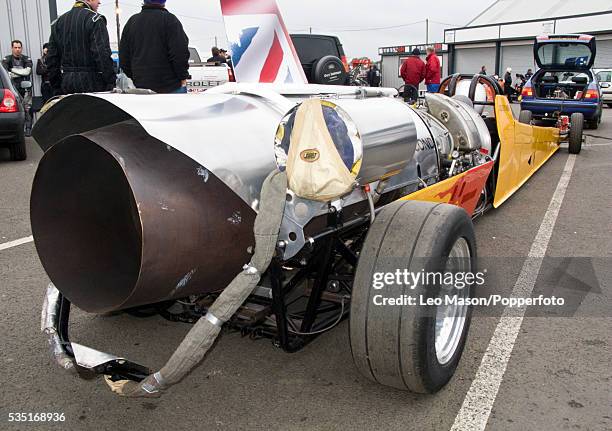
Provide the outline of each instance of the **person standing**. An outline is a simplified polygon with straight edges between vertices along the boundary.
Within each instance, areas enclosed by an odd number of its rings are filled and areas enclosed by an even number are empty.
[[[530,68],[529,68],[524,76],[525,78],[525,80],[529,80],[533,75],[532,69]]]
[[[481,75],[487,75],[486,67],[484,64],[481,68],[480,72],[478,73]]]
[[[509,100],[510,101],[511,101],[511,97],[513,93],[512,82],[513,81],[511,71],[512,73],[512,71],[511,67],[508,67],[505,74],[504,75],[504,91]]]
[[[211,49],[212,57],[208,58],[207,62],[223,63],[227,63],[227,59],[225,55],[222,54],[220,49],[217,47],[212,47]]]
[[[22,53],[22,42],[19,40],[13,40],[11,43],[11,54],[5,57],[2,61],[2,65],[10,74],[10,76],[17,90],[23,98],[25,94],[25,89],[21,88],[21,82],[26,81],[31,79],[31,72],[33,64],[30,58]],[[20,73],[14,73],[11,69],[21,69]]]
[[[381,74],[376,64],[372,64],[366,76],[366,78],[370,87],[379,87],[381,82]]]
[[[42,98],[42,104],[44,105],[53,95],[53,91],[50,83],[47,65],[48,47],[48,43],[43,44],[42,56],[37,62],[36,70],[36,74],[41,77],[41,85],[40,89]]]
[[[420,83],[424,80],[426,67],[425,64],[420,57],[420,51],[418,48],[414,48],[411,53],[411,54],[403,63],[400,69],[400,74],[404,81],[405,82],[404,99],[413,101],[418,98],[418,88]]]
[[[166,0],[144,0],[141,12],[131,17],[126,24],[123,31],[120,44],[119,55],[121,68],[132,81],[137,88],[144,88],[152,90],[158,93],[187,93],[186,81],[189,77],[189,41],[181,23],[176,16],[168,11],[165,7]]]
[[[115,87],[116,77],[111,52],[106,20],[104,16],[97,12],[101,0],[77,0],[71,10],[62,15],[52,24],[46,63],[50,82],[55,94],[62,94],[109,91]]]
[[[434,48],[430,46],[426,48],[427,55],[426,62],[425,83],[427,87],[427,92],[434,93],[438,92],[440,86],[441,78],[441,72],[440,61],[435,52]]]

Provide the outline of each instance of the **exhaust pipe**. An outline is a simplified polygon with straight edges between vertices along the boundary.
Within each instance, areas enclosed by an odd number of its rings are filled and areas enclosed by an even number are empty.
[[[61,288],[62,294],[78,307],[90,313],[104,313],[223,289],[242,269],[244,262],[249,260],[247,249],[254,244],[252,229],[256,214],[237,194],[204,167],[185,155],[151,136],[135,120],[128,120],[88,132],[69,136],[48,149],[41,161],[34,179],[31,197],[31,225],[36,247],[43,266],[53,283]]]

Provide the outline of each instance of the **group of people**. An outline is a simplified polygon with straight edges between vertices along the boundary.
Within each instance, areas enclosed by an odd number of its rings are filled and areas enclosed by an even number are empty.
[[[54,95],[63,94],[106,91],[115,88],[117,77],[111,51],[106,19],[98,11],[100,0],[77,0],[71,9],[52,23],[49,42],[43,46],[43,53],[36,67],[36,73],[41,76],[41,92],[44,102]],[[141,12],[132,16],[124,27],[119,48],[122,71],[140,88],[148,88],[160,93],[186,92],[186,81],[189,77],[189,58],[188,39],[179,20],[165,8],[165,0],[144,0]],[[22,53],[23,43],[15,39],[12,43],[12,53],[1,62],[8,71],[14,68],[32,69],[32,61]],[[20,81],[32,78],[21,76],[13,78],[21,93]],[[223,56],[222,62],[228,61],[220,49],[216,53]]]
[[[31,80],[33,62],[27,55],[23,54],[23,43],[19,40],[13,40],[11,43],[11,54],[3,58],[2,65],[11,75],[12,80],[15,84],[16,88],[23,98],[26,89],[21,88],[21,82]],[[47,65],[48,49],[48,42],[43,45],[41,58],[39,58],[34,72],[41,77],[41,95],[44,103],[53,96],[53,90],[50,83]],[[15,67],[26,71],[19,75],[12,74],[11,72]]]
[[[507,67],[502,79],[499,79],[495,74],[495,78],[500,82],[500,84],[503,88],[505,95],[510,99],[516,94],[516,90],[513,86],[512,69],[511,67]],[[517,84],[521,89],[524,84],[527,81],[533,76],[533,72],[530,67],[524,75],[516,74],[516,77],[521,81]],[[483,75],[487,75],[487,70],[485,65],[483,65],[480,70],[479,74]]]
[[[400,74],[406,85],[407,89],[414,91],[418,90],[420,83],[424,81],[428,92],[437,92],[439,88],[441,80],[441,72],[440,61],[435,52],[434,47],[426,47],[426,61],[421,60],[421,52],[418,48],[414,48],[410,54],[403,63],[400,69]]]
[[[9,75],[21,97],[25,98],[27,90],[21,84],[26,81],[31,82],[32,68],[33,64],[31,59],[23,53],[23,43],[17,39],[11,41],[11,53],[2,59],[2,65],[9,73]],[[44,44],[41,58],[37,61],[36,74],[41,76],[41,95],[44,103],[54,95],[49,82],[46,59],[47,61],[48,44]],[[30,136],[31,123],[27,121],[25,130],[26,136]],[[28,114],[31,120],[33,110],[32,106],[29,104]]]

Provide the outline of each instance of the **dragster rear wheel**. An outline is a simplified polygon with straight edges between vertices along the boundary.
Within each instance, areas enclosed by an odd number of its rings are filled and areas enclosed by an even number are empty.
[[[395,274],[406,269],[409,274],[441,274],[476,273],[476,246],[472,221],[463,209],[452,205],[415,201],[402,201],[389,205],[381,211],[369,231],[361,252],[355,275],[351,302],[350,331],[351,350],[356,367],[363,375],[380,384],[419,393],[436,393],[451,379],[459,362],[465,344],[471,317],[471,306],[465,304],[472,294],[473,285],[457,288],[461,283],[444,281],[422,282],[411,285],[405,279],[391,282],[376,274]],[[422,301],[440,300],[446,297],[457,297],[465,305],[449,305],[443,301],[441,305],[421,306]],[[383,299],[405,298],[407,296],[414,297],[416,304],[391,305]]]
[[[519,116],[519,122],[525,124],[531,124],[533,117],[532,111],[528,110],[521,110]]]
[[[584,117],[582,113],[573,113],[570,118],[570,129],[568,139],[568,150],[570,154],[579,154],[581,150],[583,137]]]

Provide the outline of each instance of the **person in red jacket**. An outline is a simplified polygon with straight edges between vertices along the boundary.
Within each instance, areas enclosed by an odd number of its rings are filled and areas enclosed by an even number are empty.
[[[425,83],[427,87],[427,91],[431,93],[435,93],[439,90],[441,79],[441,70],[439,58],[437,56],[433,47],[427,47],[426,67],[425,78]]]
[[[425,79],[425,63],[421,60],[420,56],[420,52],[418,48],[415,48],[411,53],[411,55],[406,59],[402,65],[400,70],[400,74],[404,81],[406,85],[410,85],[415,87],[418,89],[419,84]]]

